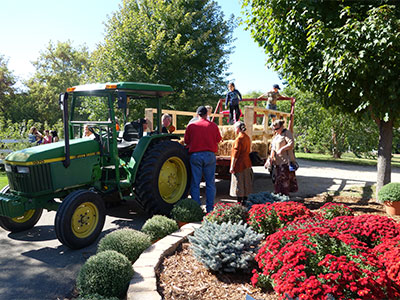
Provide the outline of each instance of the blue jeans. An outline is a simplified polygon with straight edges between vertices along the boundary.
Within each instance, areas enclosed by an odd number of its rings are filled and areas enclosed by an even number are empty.
[[[200,204],[200,183],[203,175],[206,182],[206,211],[209,212],[213,210],[215,196],[216,194],[215,180],[216,160],[215,154],[213,152],[206,151],[202,152],[195,152],[190,155],[190,160],[192,177],[191,182],[191,189],[190,193],[192,198]]]

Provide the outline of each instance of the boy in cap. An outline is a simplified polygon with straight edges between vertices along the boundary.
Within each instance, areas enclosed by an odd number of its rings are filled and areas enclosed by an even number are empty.
[[[218,143],[222,140],[218,126],[213,122],[207,121],[207,108],[203,106],[199,106],[196,112],[198,116],[199,120],[188,125],[185,132],[184,139],[186,145],[189,151],[192,177],[191,182],[191,197],[200,204],[200,182],[203,176],[206,183],[206,211],[209,212],[213,210],[215,194],[216,194],[215,179],[216,159],[215,154],[218,149]]]
[[[278,84],[274,84],[272,90],[259,96],[258,99],[260,99],[266,97],[267,97],[267,103],[266,108],[272,110],[277,110],[277,106],[276,104],[278,100],[291,100],[293,99],[289,97],[285,97],[279,94],[279,92],[280,88]],[[272,122],[275,121],[276,117],[277,116],[273,114],[269,114],[269,118],[270,116],[272,118]]]

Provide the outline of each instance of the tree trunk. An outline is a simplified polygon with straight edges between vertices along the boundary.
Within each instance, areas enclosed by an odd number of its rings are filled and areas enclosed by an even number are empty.
[[[391,159],[392,151],[393,129],[393,122],[394,121],[390,120],[386,122],[382,120],[378,120],[379,134],[378,158],[377,167],[377,182],[376,195],[377,195],[382,186],[390,182],[391,180]]]

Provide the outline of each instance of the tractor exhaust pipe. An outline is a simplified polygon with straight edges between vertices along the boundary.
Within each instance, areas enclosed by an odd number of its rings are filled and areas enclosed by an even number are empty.
[[[63,162],[64,168],[68,168],[70,164],[70,153],[69,134],[68,113],[68,92],[60,94],[59,99],[59,103],[63,111],[63,115],[64,135],[65,144],[64,149],[65,155],[65,159]]]

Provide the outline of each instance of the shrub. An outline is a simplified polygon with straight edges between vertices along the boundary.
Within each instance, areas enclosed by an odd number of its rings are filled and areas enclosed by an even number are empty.
[[[184,222],[201,222],[204,216],[204,213],[202,209],[198,203],[194,200],[190,198],[185,198],[187,199],[182,199],[177,203],[174,206],[171,212],[171,216],[173,220]]]
[[[238,203],[218,203],[214,206],[214,210],[208,213],[205,217],[206,221],[213,222],[220,224],[229,222],[233,223],[246,222],[248,214],[246,208]]]
[[[178,230],[179,229],[177,224],[175,221],[164,216],[158,215],[156,215],[146,221],[142,228],[142,232],[143,232],[150,236],[151,240],[154,241],[162,238]]]
[[[255,258],[261,270],[253,270],[252,283],[267,289],[273,286],[275,291],[282,296],[286,294],[293,298],[306,299],[326,299],[330,293],[335,299],[397,299],[400,295],[397,289],[392,283],[381,263],[377,259],[364,244],[351,235],[336,231],[333,231],[329,228],[317,227],[315,228],[299,229],[291,231],[280,230],[267,238],[265,243]]]
[[[151,245],[151,241],[149,236],[142,232],[136,230],[130,229],[121,229],[108,234],[100,240],[97,251],[98,253],[103,251],[112,250],[116,251],[126,256],[132,263],[136,261],[139,257],[141,253]]]
[[[250,194],[246,202],[246,206],[249,210],[253,205],[259,204],[262,204],[278,202],[290,201],[290,197],[286,195],[276,194],[268,192],[261,192],[254,194]]]
[[[326,203],[325,205],[321,207],[319,212],[321,216],[325,219],[332,219],[339,216],[353,216],[353,213],[351,209],[347,206],[343,204],[335,203]]]
[[[267,236],[273,233],[278,229],[283,227],[292,221],[297,217],[302,216],[307,216],[311,214],[311,213],[303,204],[291,201],[285,202],[276,202],[272,204],[265,204],[255,205],[250,209],[248,223],[254,230]]]
[[[263,236],[254,232],[247,224],[237,223],[232,224],[231,222],[219,224],[205,221],[201,227],[195,230],[194,235],[189,237],[195,258],[208,268],[214,271],[225,272],[234,272],[237,270],[249,271],[254,263],[254,257],[259,243]]]
[[[129,284],[134,272],[131,264],[127,257],[115,251],[110,250],[101,252],[89,258],[82,267],[77,278],[77,288],[82,296],[97,294],[107,297],[120,297],[126,293]]]
[[[400,201],[400,183],[390,183],[385,185],[379,190],[378,195],[378,200],[381,202],[391,202]]]
[[[91,295],[81,296],[77,299],[80,300],[119,300],[119,298],[117,297],[107,297],[97,294],[89,294]]]

